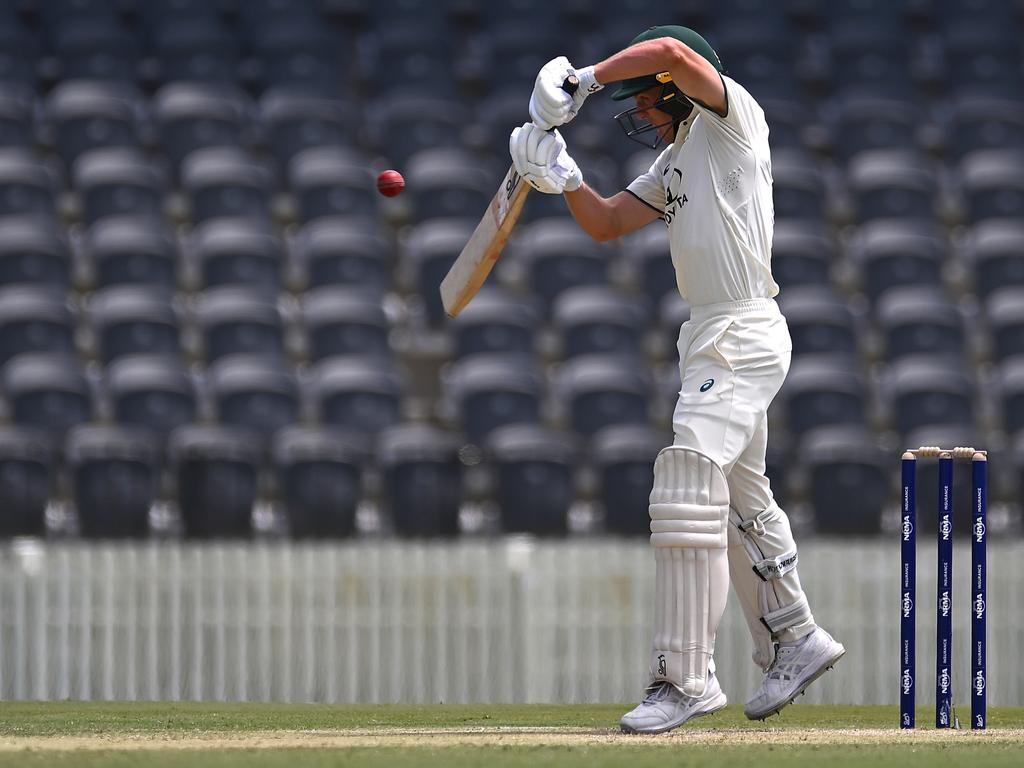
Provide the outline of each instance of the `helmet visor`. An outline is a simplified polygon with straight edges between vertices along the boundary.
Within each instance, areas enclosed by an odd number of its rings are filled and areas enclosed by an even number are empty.
[[[615,115],[615,119],[627,137],[649,148],[657,148],[668,134],[667,127],[676,126],[692,112],[693,105],[670,80],[663,83],[658,99],[652,104],[646,107],[634,106]]]

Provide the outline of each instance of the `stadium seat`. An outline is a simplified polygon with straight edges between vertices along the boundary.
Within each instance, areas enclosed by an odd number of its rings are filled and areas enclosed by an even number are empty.
[[[52,30],[52,45],[61,78],[82,78],[134,84],[139,77],[139,39],[114,16],[109,17],[90,12],[85,14],[80,11],[68,17],[64,17],[54,20]]]
[[[969,229],[965,251],[970,267],[974,291],[984,302],[1000,287],[1024,286],[1024,223],[1014,219],[991,219],[980,222]]]
[[[309,26],[320,20],[319,13],[319,0],[251,0],[237,8],[237,22],[242,34],[257,32],[262,28],[289,21],[304,26]]]
[[[374,219],[329,216],[317,219],[301,227],[291,242],[291,251],[298,284],[308,288],[336,285],[358,287],[375,294],[381,294],[391,287],[393,247]]]
[[[824,426],[808,431],[803,437],[800,447],[800,462],[808,477],[809,498],[814,511],[815,530],[821,534],[847,536],[880,534],[883,512],[892,503],[891,468],[873,434],[864,427]]]
[[[556,297],[569,288],[579,286],[608,284],[608,263],[611,257],[611,248],[606,244],[598,243],[579,228],[575,221],[565,215],[537,220],[522,227],[515,242],[509,246],[510,255],[523,264],[530,292],[540,297],[547,311],[551,310]]]
[[[312,371],[312,383],[305,397],[311,398],[317,421],[326,425],[341,427],[372,436],[399,422],[402,415],[402,399],[409,386],[403,373],[388,362],[372,358],[342,358],[334,357],[317,364]]]
[[[742,85],[756,98],[783,98],[797,100],[802,96],[802,86],[797,73],[802,51],[794,31],[776,4],[762,0],[756,3],[746,0],[742,3],[725,3],[724,6],[741,5],[743,10],[737,9],[737,15],[718,26],[713,26],[712,44],[731,77]],[[716,4],[712,7],[714,16],[721,19],[730,18],[725,8]]]
[[[193,539],[247,538],[252,534],[252,513],[259,494],[260,471],[263,465],[262,443],[254,433],[236,427],[191,424],[180,427],[172,432],[169,439],[169,456],[176,483],[177,496],[184,536]]]
[[[1001,24],[997,22],[998,16],[991,16],[993,23],[985,23],[986,13],[980,10],[969,20],[962,20],[946,26],[940,33],[946,62],[944,82],[948,92],[958,95],[968,94],[985,95],[1019,92],[1021,66],[1018,27],[1013,22]],[[1002,10],[1013,4],[1005,3]]]
[[[829,212],[829,195],[824,175],[816,160],[802,150],[783,149],[773,153],[772,160],[773,192],[774,209],[776,217],[783,219],[802,219],[817,222],[824,221]]]
[[[537,425],[517,424],[496,428],[487,439],[486,452],[495,474],[495,499],[497,503],[503,532],[553,536],[563,535],[567,532],[569,511],[575,499],[574,473],[579,453],[570,435]]]
[[[276,297],[282,287],[283,245],[275,230],[265,222],[238,217],[209,219],[196,227],[191,242],[191,256],[198,271],[199,285],[202,289],[237,286],[260,292],[270,298]]]
[[[142,109],[142,97],[134,88],[120,83],[76,79],[60,81],[46,97],[45,121],[52,129],[54,147],[69,169],[84,151],[101,147],[138,147],[140,143],[138,127]]]
[[[951,362],[946,357],[931,355],[902,357],[891,364],[891,403],[892,420],[898,432],[904,435],[923,427],[952,425],[972,426],[974,417],[974,387],[962,364]]]
[[[230,354],[256,354],[280,357],[285,356],[284,329],[284,319],[275,301],[249,289],[237,287],[225,287],[207,290],[198,296],[195,312],[196,321],[201,338],[203,359],[211,361]]]
[[[55,446],[45,431],[23,426],[1,425],[0,430],[0,539],[22,536],[43,536],[46,532],[46,507],[56,488],[55,469],[57,465]]]
[[[651,302],[657,304],[668,294],[677,292],[675,271],[670,257],[667,226],[659,226],[662,222],[656,222],[640,230],[622,245],[622,252],[626,260],[632,264],[636,273],[638,285]]]
[[[484,33],[483,44],[487,50],[486,54],[488,81],[493,82],[495,88],[532,82],[541,68],[553,57],[552,51],[564,49],[564,54],[571,57],[574,51],[565,48],[581,45],[579,40],[561,40],[555,28],[537,23],[535,19],[528,16],[512,15],[512,7],[505,7],[499,11],[503,17],[501,22],[487,27]],[[553,7],[547,14],[554,12]]]
[[[894,5],[883,0],[857,0],[857,2],[847,2],[834,4],[798,2],[790,3],[788,9],[791,13],[800,7],[816,15],[815,23],[830,34],[852,28],[858,34],[873,31],[882,35],[897,31],[904,31],[912,11],[921,5],[920,0],[913,0],[907,3]]]
[[[616,4],[594,3],[591,7],[594,16],[601,27],[615,31],[614,41],[619,48],[628,41],[630,34],[629,30],[642,30],[648,27],[666,23],[664,8],[660,0],[626,0]],[[615,50],[605,45],[609,52]],[[545,2],[546,7],[552,5]]]
[[[609,534],[623,536],[646,536],[650,535],[649,498],[653,482],[653,464],[660,450],[672,443],[672,431],[634,424],[610,426],[595,434],[588,443],[589,460],[598,475],[598,496],[603,512],[604,531]]]
[[[153,353],[175,357],[181,354],[181,343],[178,313],[173,304],[170,296],[159,289],[147,286],[126,285],[110,287],[96,292],[90,297],[88,308],[98,359],[107,364],[122,356]]]
[[[772,147],[781,150],[795,151],[818,145],[822,141],[820,128],[821,118],[817,107],[804,102],[801,97],[788,96],[776,93],[772,84],[758,83],[752,86],[755,90],[748,89],[762,107],[770,133],[770,143]],[[788,92],[792,86],[786,85],[784,91]]]
[[[857,227],[848,252],[858,271],[860,286],[871,301],[876,301],[881,294],[892,287],[908,285],[929,285],[940,287],[944,284],[942,272],[948,246],[942,233],[931,224],[897,219],[878,219]]]
[[[287,168],[289,162],[301,151],[314,147],[349,146],[356,144],[361,124],[361,104],[334,98],[319,97],[294,92],[286,88],[273,88],[263,92],[259,103],[261,120],[267,135],[267,142],[282,168]]]
[[[560,357],[573,357],[592,354],[616,354],[642,361],[645,353],[644,339],[651,308],[641,299],[627,296],[607,286],[570,287],[556,298],[552,311],[552,326],[560,340]]]
[[[1006,360],[1000,367],[999,374],[1001,409],[1002,418],[1000,424],[1001,428],[1008,434],[1024,434],[1024,355]]]
[[[310,291],[302,296],[302,318],[306,341],[306,355],[313,363],[330,357],[351,355],[388,358],[392,355],[389,340],[390,325],[380,295],[368,292],[366,288],[345,286],[328,286]]]
[[[966,334],[960,310],[944,291],[938,290],[932,286],[902,286],[886,291],[879,299],[876,315],[876,321],[884,342],[885,351],[884,356],[889,360],[911,355],[923,354],[948,356],[955,360],[964,361],[966,349]]]
[[[20,88],[16,83],[4,82],[3,76],[4,56],[7,50],[0,54],[0,83],[4,83],[0,91],[0,148],[15,148],[28,149],[34,144],[33,127],[33,101],[34,95],[31,90]],[[0,27],[0,51],[3,47],[3,31]]]
[[[374,190],[373,175],[365,163],[360,163],[351,152],[333,146],[308,148],[295,155],[290,162],[288,173],[289,185],[295,196],[300,220],[305,223],[323,216],[355,216],[376,217],[378,213],[378,199]]]
[[[270,216],[271,179],[268,170],[244,151],[234,147],[209,147],[191,152],[182,162],[180,171],[183,187],[189,199],[192,220],[198,223],[221,217],[238,217],[267,221]]]
[[[484,286],[462,312],[450,321],[453,338],[455,360],[482,353],[500,353],[512,356],[529,357],[534,354],[539,326],[537,309],[532,301],[510,294],[505,290],[492,284]]]
[[[40,48],[31,28],[16,16],[12,5],[0,24],[0,83],[4,89],[21,89],[34,90],[37,84],[37,73],[35,65]]]
[[[68,435],[66,445],[67,460],[70,467],[80,533],[87,538],[119,539],[126,538],[144,538],[149,532],[149,509],[157,497],[160,463],[158,443],[150,432],[133,427],[89,424],[73,428]]]
[[[17,216],[22,215],[53,216],[55,212],[55,184],[51,174],[45,165],[25,148],[0,148],[0,216]]]
[[[64,355],[33,352],[20,355],[7,362],[3,369],[4,389],[9,409],[9,418],[15,424],[38,427],[60,436],[71,427],[89,421],[93,413],[92,390],[77,359]]]
[[[168,83],[189,81],[203,84],[218,83],[233,85],[238,82],[240,53],[238,37],[230,32],[216,16],[191,12],[183,18],[161,20],[151,24],[153,47],[158,65],[157,76],[160,82]],[[141,3],[138,8],[167,7],[162,3]]]
[[[420,150],[439,147],[462,147],[464,131],[471,122],[472,113],[468,105],[461,99],[427,95],[423,91],[413,94],[392,94],[386,97],[375,99],[367,104],[366,116],[367,120],[366,133],[375,151],[389,158],[396,167],[404,167],[409,158]]]
[[[842,93],[869,93],[889,97],[911,97],[915,92],[913,63],[916,51],[908,42],[912,40],[902,19],[897,18],[898,10],[890,4],[875,2],[875,6],[893,8],[890,13],[857,18],[833,16],[833,24],[828,31],[830,50],[829,79],[833,87]]]
[[[156,354],[141,354],[121,357],[111,363],[105,370],[105,389],[111,405],[112,416],[117,423],[147,429],[164,437],[178,427],[195,422],[198,411],[198,401],[195,383],[191,374],[182,361],[174,357]]]
[[[557,394],[560,406],[566,413],[565,423],[576,433],[590,437],[605,427],[617,424],[646,424],[649,418],[648,407],[650,385],[646,369],[616,356],[602,355],[586,355],[565,361],[556,375]]]
[[[847,166],[847,179],[859,222],[890,218],[930,221],[937,215],[935,197],[938,184],[936,173],[926,156],[916,150],[906,151],[898,149],[876,149],[861,152],[851,158]]]
[[[1024,150],[985,149],[973,152],[964,157],[960,165],[960,182],[969,221],[973,223],[992,218],[1021,218],[1024,214]]]
[[[971,0],[967,2],[960,0],[932,0],[924,5],[932,13],[937,27],[941,29],[953,30],[966,25],[975,28],[983,28],[996,36],[1003,36],[1008,34],[1007,26],[1011,31],[1019,16],[1012,3],[1007,3],[1003,0]]]
[[[29,216],[11,216],[0,218],[0,285],[27,284],[47,285],[62,291],[67,289],[71,281],[71,263],[67,244],[58,228],[50,221]]]
[[[867,426],[869,394],[858,368],[852,368],[841,360],[831,356],[823,358],[809,355],[794,359],[778,398],[785,414],[785,424],[790,431],[799,436],[814,428],[827,425],[854,425]]]
[[[841,162],[845,163],[862,151],[893,149],[911,151],[919,146],[918,135],[923,121],[920,107],[913,101],[866,95],[851,94],[839,98],[827,122],[831,131],[830,147]]]
[[[195,150],[212,147],[244,147],[248,128],[254,117],[254,108],[249,99],[239,88],[220,83],[186,82],[170,82],[158,89],[153,98],[152,112],[159,134],[161,149],[176,170],[184,159]]]
[[[84,223],[90,225],[105,217],[127,215],[146,216],[159,219],[162,215],[165,181],[160,170],[137,150],[126,148],[98,148],[83,152],[73,164],[73,183],[82,198]]]
[[[88,262],[92,285],[98,289],[119,285],[147,285],[171,294],[177,285],[177,247],[174,237],[161,220],[147,217],[129,216],[111,216],[98,221],[89,228],[84,239],[84,253]]]
[[[794,357],[806,355],[825,356],[834,356],[847,359],[855,363],[859,354],[859,334],[857,322],[848,305],[831,287],[817,286],[799,286],[790,288],[780,293],[778,301],[781,310],[787,321],[792,339],[792,350]]]
[[[1012,357],[1024,355],[1024,302],[1024,286],[1012,286],[994,291],[989,297],[985,307],[991,340],[992,356],[998,362],[1006,361]]]
[[[94,17],[107,20],[116,19],[121,9],[121,3],[116,0],[52,0],[41,5],[36,9],[40,22],[50,25],[47,29],[52,29],[52,25],[66,18],[77,20],[81,17]]]
[[[273,357],[249,355],[230,355],[213,362],[207,372],[208,387],[218,421],[223,424],[253,430],[268,437],[284,427],[299,422],[299,388],[292,370],[282,361]]]
[[[279,16],[257,20],[247,41],[251,46],[259,71],[254,84],[256,90],[262,91],[269,88],[286,87],[295,91],[327,96],[344,95],[349,68],[350,53],[338,31],[314,18],[310,19],[292,11]],[[239,7],[244,9],[250,4],[246,3]]]
[[[412,225],[402,241],[400,249],[400,263],[398,275],[404,286],[422,301],[428,323],[436,327],[446,318],[438,287],[471,235],[478,221],[476,213],[472,218],[448,218],[431,220]]]
[[[520,22],[525,18],[537,21],[534,23],[555,26],[561,21],[560,13],[563,9],[554,4],[540,0],[511,0],[507,3],[492,6],[486,5],[481,7],[475,20],[478,25],[490,30],[512,22]],[[629,5],[637,5],[634,0]]]
[[[1008,99],[987,98],[969,94],[951,101],[945,139],[945,145],[952,161],[960,161],[973,151],[991,149],[1024,151],[1024,105]]]
[[[497,170],[488,170],[488,163],[482,163],[480,158],[460,149],[451,148],[421,150],[409,158],[405,177],[415,219],[420,220],[443,217],[471,216],[486,209],[495,193],[495,180],[499,178]]]
[[[776,219],[771,252],[772,274],[777,283],[784,289],[805,285],[830,285],[832,264],[837,260],[836,242],[822,227],[800,220]]]
[[[356,512],[364,493],[363,466],[369,456],[360,435],[341,432],[334,428],[295,425],[284,428],[274,437],[272,448],[280,498],[288,521],[290,537],[294,539],[322,539],[351,537],[356,531]]]
[[[484,354],[458,359],[445,374],[445,396],[450,399],[459,429],[479,444],[496,428],[509,424],[540,422],[543,396],[543,382],[541,374],[530,360],[501,354]]]
[[[425,424],[405,423],[395,425],[380,434],[377,456],[382,473],[380,504],[382,511],[399,537],[452,537],[460,533],[459,512],[462,495],[462,474],[458,451],[461,445],[458,436]]]
[[[377,95],[386,95],[394,89],[456,95],[461,82],[459,62],[465,55],[463,46],[451,44],[460,38],[458,32],[442,13],[407,15],[405,11],[396,14],[394,9],[383,5],[381,9],[387,16],[387,20],[367,28],[359,39],[360,64],[357,76],[362,88],[371,87]],[[381,78],[380,72],[389,72],[389,77]]]
[[[0,366],[21,353],[36,352],[59,353],[70,356],[75,355],[74,321],[67,302],[62,294],[47,287],[26,285],[0,288]]]
[[[218,1],[212,3],[208,0],[164,0],[163,2],[138,4],[133,9],[138,30],[145,35],[150,35],[164,26],[174,24],[186,19],[193,19],[203,23],[212,23],[218,19],[225,8],[225,3]]]

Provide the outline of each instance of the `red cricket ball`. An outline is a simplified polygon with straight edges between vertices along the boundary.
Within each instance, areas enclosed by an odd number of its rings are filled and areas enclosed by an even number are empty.
[[[385,170],[377,177],[377,188],[381,195],[388,197],[394,197],[401,193],[405,187],[405,181],[402,175],[398,171],[392,170]]]

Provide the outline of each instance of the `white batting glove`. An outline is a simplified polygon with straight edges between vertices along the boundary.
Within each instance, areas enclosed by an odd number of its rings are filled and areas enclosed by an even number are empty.
[[[557,156],[560,149],[553,135],[531,123],[527,123],[511,132],[509,144],[510,153],[514,164],[521,177],[535,189],[546,194],[562,194],[563,186],[558,184],[557,179],[551,176],[550,169]]]
[[[577,70],[571,65],[566,57],[562,56],[551,60],[542,67],[535,81],[535,86],[530,99],[530,112],[532,120],[538,125],[546,130],[567,123],[575,117],[587,96],[605,87],[596,81],[593,65]],[[579,87],[572,96],[562,89],[562,85],[568,75],[575,75],[579,80]]]
[[[560,181],[564,193],[578,190],[583,182],[583,174],[575,160],[568,154],[566,143],[557,128],[553,133],[559,149],[554,161],[550,168],[550,176]]]
[[[512,132],[509,143],[510,153],[517,171],[532,187],[546,194],[560,194],[566,191],[576,191],[582,183],[583,177],[578,166],[568,153],[565,142],[558,131],[546,131],[531,123],[527,123]]]

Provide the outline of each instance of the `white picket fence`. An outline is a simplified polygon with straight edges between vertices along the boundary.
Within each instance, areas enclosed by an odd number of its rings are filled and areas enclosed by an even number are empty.
[[[337,544],[100,544],[15,542],[0,549],[0,699],[103,699],[370,702],[627,702],[636,699],[644,681],[652,599],[653,557],[645,542],[602,539],[550,541],[511,538],[441,543],[366,540]],[[817,619],[848,646],[847,658],[809,691],[805,702],[896,703],[897,697],[899,570],[896,538],[867,541],[803,540],[800,555],[801,575]],[[990,544],[989,597],[989,702],[994,705],[1024,705],[1024,676],[1019,660],[1024,637],[1024,541]],[[736,600],[732,598],[718,638],[716,659],[723,686],[733,701],[744,701],[761,674],[749,659],[751,642]],[[919,552],[918,697],[923,705],[934,700],[934,554],[930,540]],[[955,699],[966,702],[968,684],[968,546],[958,542],[955,604]]]

